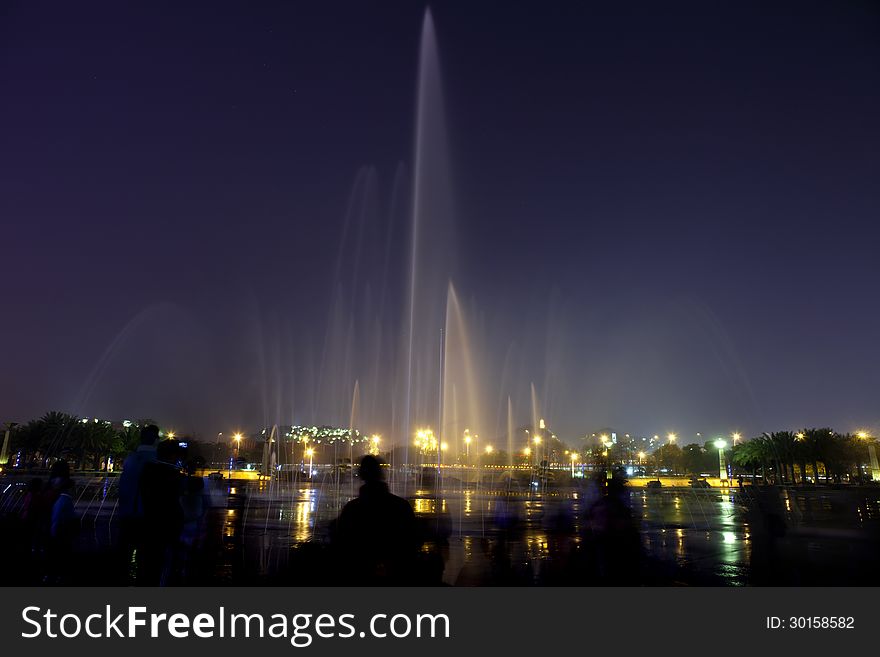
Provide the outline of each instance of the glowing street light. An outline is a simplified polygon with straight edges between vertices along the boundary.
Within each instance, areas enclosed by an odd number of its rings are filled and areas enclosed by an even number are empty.
[[[379,451],[379,445],[381,436],[375,434],[371,436],[371,453],[374,455],[378,455]]]
[[[571,476],[574,477],[575,475],[575,464],[576,462],[579,458],[579,454],[575,452],[571,452]]]
[[[738,432],[734,432],[732,435],[733,446],[736,446],[737,441],[741,440],[741,434]]]
[[[175,437],[175,433],[172,431],[168,431],[166,435],[167,438],[170,439],[174,439]]]
[[[485,450],[486,454],[492,454],[492,453],[494,450],[493,446],[490,444],[491,445],[486,445]]]
[[[313,464],[314,448],[309,448],[306,450],[306,454],[309,458],[309,479],[313,478],[312,477],[313,471]]]
[[[672,444],[677,440],[677,437],[675,433],[668,433],[667,438],[669,443]]]
[[[880,463],[878,463],[878,459],[874,442],[869,432],[864,430],[862,430],[857,432],[857,437],[862,440],[872,441],[868,443],[868,449],[872,480],[875,481],[880,481]]]
[[[719,439],[714,442],[715,447],[719,449],[719,477],[723,483],[727,481],[728,477],[724,450],[727,445],[726,441]]]

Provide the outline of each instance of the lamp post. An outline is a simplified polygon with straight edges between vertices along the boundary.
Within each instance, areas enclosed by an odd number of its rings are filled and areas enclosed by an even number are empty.
[[[575,464],[579,457],[579,453],[572,452],[571,455],[571,475],[573,479],[575,476]]]
[[[870,434],[866,431],[861,431],[857,433],[858,438],[868,441],[868,451],[871,470],[872,481],[880,481],[880,464],[878,464],[878,459],[874,442],[870,440],[871,438]]]
[[[728,481],[728,476],[725,455],[724,449],[726,448],[726,441],[718,439],[714,444],[719,451],[719,476],[722,486]]]
[[[469,447],[472,440],[468,429],[465,429],[464,436],[464,440],[466,447],[466,464],[470,464],[469,457]]]
[[[312,479],[313,471],[313,463],[314,449],[309,447],[306,451],[306,455],[309,457],[309,479]]]

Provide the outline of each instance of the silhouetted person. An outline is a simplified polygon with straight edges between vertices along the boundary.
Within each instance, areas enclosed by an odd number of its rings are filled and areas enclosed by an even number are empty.
[[[340,514],[337,529],[343,567],[349,570],[346,583],[399,585],[413,583],[412,579],[421,541],[418,534],[415,515],[411,506],[407,501],[390,493],[384,481],[381,462],[376,458],[367,454],[361,461],[358,475],[364,482],[359,491],[359,497],[347,503]]]
[[[145,464],[156,461],[156,444],[160,432],[156,425],[146,425],[141,430],[139,447],[125,459],[119,482],[118,511],[120,522],[117,557],[117,573],[120,583],[128,583],[133,554],[141,547],[143,533],[143,510],[140,492],[141,479]]]
[[[140,496],[143,512],[143,535],[142,546],[139,550],[138,584],[152,586],[167,585],[173,575],[184,518],[181,502],[184,478],[177,466],[179,451],[178,443],[174,440],[164,440],[158,444],[156,452],[157,460],[144,465],[140,481]]]
[[[625,480],[616,472],[610,481],[608,479],[605,495],[596,500],[588,509],[587,519],[589,546],[591,550],[593,575],[597,583],[607,585],[636,585],[640,580],[642,555],[639,533],[627,501],[628,494],[625,485]]]
[[[54,498],[49,517],[47,544],[47,570],[46,583],[57,584],[64,582],[71,575],[71,559],[78,526],[73,497],[70,493],[73,483],[69,474],[69,466],[66,461],[58,461],[51,467],[49,488]]]
[[[750,575],[752,585],[777,585],[786,584],[786,565],[779,550],[779,543],[786,534],[787,528],[784,507],[777,487],[755,487],[756,492],[749,506],[746,517],[750,533]]]
[[[193,580],[199,571],[199,557],[203,549],[206,527],[205,519],[207,507],[203,478],[195,475],[196,468],[194,463],[187,463],[187,475],[184,481],[183,494],[181,500],[181,505],[183,512],[183,523],[181,535],[182,557],[182,572],[184,579]]]

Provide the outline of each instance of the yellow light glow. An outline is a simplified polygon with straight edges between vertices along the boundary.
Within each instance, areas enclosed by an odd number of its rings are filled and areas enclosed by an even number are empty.
[[[172,431],[168,431],[167,434],[166,433],[168,439],[172,439],[175,437],[175,433]]]
[[[535,436],[533,440],[533,441],[535,445],[539,445],[541,442],[541,437],[539,436]]]
[[[233,436],[233,438],[236,442],[240,442],[242,440],[243,436],[241,433],[235,433]]]
[[[577,461],[579,458],[579,454],[574,452],[572,452],[571,455],[571,460],[573,461]]]
[[[669,442],[671,443],[675,442],[676,439],[677,441],[677,437],[675,433],[669,433],[667,437]]]
[[[492,453],[494,449],[492,445],[487,445],[485,448],[485,450],[487,454],[491,454]]]
[[[314,455],[314,451],[312,448],[308,448],[305,452],[307,456],[311,457]]]
[[[531,449],[528,447],[527,447],[523,450],[523,454],[527,456],[529,456],[531,453]]]

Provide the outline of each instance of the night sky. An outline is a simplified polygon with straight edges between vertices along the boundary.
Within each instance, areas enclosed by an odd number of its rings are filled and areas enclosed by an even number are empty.
[[[880,258],[880,6],[870,1],[823,2],[522,2],[432,2],[442,74],[452,236],[434,262],[446,262],[475,338],[493,421],[510,394],[520,424],[527,423],[528,388],[534,381],[543,414],[563,440],[605,427],[637,434],[745,433],[828,425],[845,432],[866,426],[880,432]],[[400,350],[404,337],[419,41],[425,4],[413,1],[145,3],[10,1],[0,11],[0,265],[0,420],[23,421],[52,409],[115,419],[151,417],[176,430],[204,436],[276,422],[347,423],[354,379],[360,381],[359,426],[393,436],[389,409],[399,404]]]

